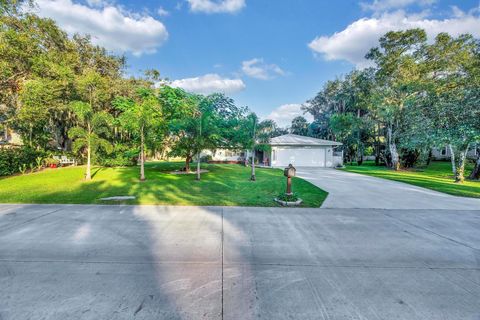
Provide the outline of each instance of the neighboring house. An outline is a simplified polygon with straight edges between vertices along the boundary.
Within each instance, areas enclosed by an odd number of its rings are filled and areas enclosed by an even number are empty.
[[[272,167],[285,167],[291,164],[298,167],[334,167],[343,165],[343,156],[342,152],[336,152],[335,148],[342,145],[342,143],[326,140],[291,134],[288,134],[270,139],[271,151],[269,159]]]
[[[447,145],[445,148],[439,149],[433,148],[432,151],[432,157],[436,160],[448,160],[451,158],[451,154],[450,150]],[[474,145],[468,152],[467,154],[467,158],[476,159],[478,155],[477,152],[477,146]]]
[[[236,162],[240,163],[245,161],[245,158],[250,156],[250,154],[251,153],[240,150],[228,149],[216,149],[215,151],[207,150],[202,151],[201,155],[202,157],[206,156],[210,156],[212,162]]]

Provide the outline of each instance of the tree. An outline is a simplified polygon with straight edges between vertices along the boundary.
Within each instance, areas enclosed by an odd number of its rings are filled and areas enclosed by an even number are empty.
[[[119,121],[138,141],[140,152],[139,158],[140,162],[140,180],[143,181],[146,179],[144,166],[145,162],[145,155],[146,141],[157,143],[162,134],[161,130],[164,123],[159,102],[153,90],[149,88],[141,87],[138,88],[134,99],[124,98],[117,98],[114,102],[114,107],[122,112],[119,117]]]
[[[298,116],[293,119],[291,124],[290,131],[293,134],[305,136],[308,134],[308,130],[309,124],[306,119],[302,116]]]
[[[480,146],[477,145],[476,147],[476,151],[477,157],[475,160],[475,164],[473,169],[469,176],[469,179],[474,180],[479,180],[480,178]]]
[[[308,127],[307,132],[310,136],[327,139],[339,140],[343,142],[344,154],[349,162],[356,158],[359,165],[363,162],[363,153],[366,145],[370,140],[373,135],[372,122],[370,116],[373,104],[371,94],[375,85],[374,77],[374,73],[372,69],[366,69],[364,70],[354,70],[342,78],[327,82],[323,89],[319,92],[315,98],[310,100],[304,105],[303,109],[313,115],[315,119],[313,123]]]
[[[33,0],[0,0],[0,15],[6,15],[10,16],[17,15],[22,11],[22,7],[26,5],[26,6],[31,7],[33,6]]]
[[[235,147],[235,137],[238,133],[238,127],[239,121],[246,108],[240,108],[236,106],[234,100],[220,93],[215,93],[205,97],[199,97],[200,101],[198,107],[198,111],[199,133],[197,137],[197,180],[201,179],[200,170],[200,151],[209,149],[212,150],[219,148],[230,148]]]
[[[256,181],[255,164],[255,150],[257,135],[258,118],[255,113],[251,113],[247,118],[248,123],[252,122],[251,123],[251,125],[246,128],[251,127],[251,143],[250,141],[251,149],[251,156],[252,154],[251,163],[251,175],[250,180],[252,181]]]
[[[426,42],[426,34],[424,30],[420,29],[412,29],[404,31],[393,31],[389,32],[379,39],[380,47],[374,48],[370,50],[366,57],[375,62],[378,69],[376,76],[379,87],[377,91],[381,96],[381,101],[379,114],[385,124],[387,133],[387,143],[390,156],[391,167],[395,170],[399,170],[400,166],[400,161],[399,152],[397,147],[398,141],[398,128],[400,127],[405,105],[407,104],[409,99],[414,99],[417,92],[412,90],[412,84],[419,80],[423,75],[420,65],[422,49]]]
[[[111,152],[112,148],[111,144],[99,135],[108,136],[108,125],[112,122],[111,115],[105,111],[101,111],[103,104],[108,97],[107,80],[98,72],[91,68],[86,68],[83,72],[75,81],[76,90],[78,95],[81,100],[74,101],[71,105],[77,119],[77,126],[68,131],[70,139],[74,140],[73,146],[74,152],[86,148],[87,155],[87,168],[85,178],[87,180],[91,180],[91,154],[95,152],[99,149],[104,149],[107,153]]]
[[[257,115],[253,112],[249,112],[245,109],[246,112],[239,117],[237,125],[234,130],[238,131],[232,140],[232,145],[234,145],[241,149],[245,150],[246,156],[249,152],[251,155],[251,170],[250,181],[256,181],[255,166],[255,150],[257,143],[257,131],[259,126],[258,119]],[[247,158],[244,164],[247,164]]]
[[[329,125],[333,133],[337,139],[343,143],[343,149],[346,160],[352,162],[355,157],[355,143],[357,142],[357,138],[355,137],[355,133],[357,130],[359,120],[351,113],[344,114],[335,114],[331,117],[329,121]]]
[[[28,117],[26,113],[21,111],[23,107],[21,98],[27,98],[22,92],[24,88],[36,93],[37,97],[42,93],[35,89],[32,80],[38,80],[36,87],[42,84],[42,80],[49,88],[58,87],[58,83],[52,83],[59,78],[59,71],[61,67],[67,68],[61,63],[65,57],[69,55],[67,35],[56,26],[53,20],[40,18],[21,9],[23,5],[33,3],[29,1],[2,1],[0,5],[0,40],[0,97],[1,101],[0,118],[5,131],[9,132],[9,127],[20,131],[24,139],[29,143],[34,139],[34,128],[39,129],[44,124],[33,122],[31,128],[25,121]],[[30,104],[25,107],[37,112],[43,112],[34,106],[33,99],[30,99]],[[47,130],[36,131],[44,138]],[[23,112],[18,119],[19,112]],[[19,121],[24,122],[20,126]]]
[[[197,138],[199,131],[199,125],[198,121],[199,111],[199,96],[190,94],[179,88],[173,88],[165,85],[160,88],[159,97],[168,126],[170,150],[169,155],[176,157],[181,157],[185,159],[185,170],[190,173],[190,164],[197,150],[196,147],[198,142]]]
[[[431,105],[425,112],[432,121],[431,131],[437,145],[441,146],[448,145],[451,151],[452,165],[455,181],[460,183],[464,181],[464,176],[466,157],[468,151],[474,144],[480,140],[480,109],[478,104],[480,100],[478,75],[480,75],[478,62],[479,44],[472,36],[465,35],[454,38],[445,33],[440,33],[436,38],[434,43],[426,47],[426,63],[429,72],[426,81],[428,94]]]
[[[75,152],[82,151],[86,151],[87,161],[87,166],[85,174],[85,180],[91,180],[91,158],[93,153],[100,149],[105,150],[108,154],[112,149],[112,145],[107,140],[101,137],[109,134],[108,125],[111,121],[111,116],[105,112],[94,112],[94,111],[90,104],[80,101],[76,101],[71,104],[71,107],[77,118],[78,125],[70,129],[68,133],[69,137],[74,141],[73,145],[73,149]]]
[[[44,149],[51,138],[47,128],[49,126],[50,114],[50,110],[55,102],[56,97],[52,86],[52,82],[46,80],[34,80],[26,81],[20,95],[22,103],[16,116],[16,126],[22,135],[23,139],[30,147],[37,146],[42,146]]]

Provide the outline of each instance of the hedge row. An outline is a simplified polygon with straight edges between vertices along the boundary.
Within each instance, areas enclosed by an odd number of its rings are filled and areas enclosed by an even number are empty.
[[[21,148],[0,148],[0,176],[4,176],[11,175],[15,173],[19,172],[24,168],[28,168],[35,167],[37,163],[37,158],[44,156],[43,152],[38,151],[27,147]]]

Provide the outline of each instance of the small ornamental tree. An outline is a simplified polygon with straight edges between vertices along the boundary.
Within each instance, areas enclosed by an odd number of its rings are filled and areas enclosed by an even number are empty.
[[[71,107],[77,118],[77,125],[69,130],[68,133],[69,138],[73,140],[72,150],[76,152],[82,151],[86,152],[87,164],[85,175],[85,180],[91,180],[91,162],[92,154],[96,152],[97,150],[102,149],[109,153],[112,151],[112,145],[105,139],[101,137],[109,135],[109,124],[112,120],[112,116],[105,112],[94,112],[89,104],[81,101],[77,101],[71,104]]]
[[[196,152],[196,146],[197,142],[195,138],[199,128],[198,115],[199,115],[198,108],[199,101],[198,96],[188,93],[181,89],[167,86],[162,86],[159,91],[159,97],[168,126],[170,150],[169,155],[175,157],[181,157],[185,159],[185,170],[190,173],[190,164]]]
[[[131,132],[133,136],[138,142],[140,153],[139,157],[140,167],[140,180],[143,181],[146,179],[144,166],[145,162],[145,151],[147,142],[159,141],[157,135],[161,135],[160,129],[162,128],[164,123],[161,110],[160,103],[153,90],[149,88],[138,88],[134,99],[122,98],[117,98],[114,102],[114,107],[122,112],[119,118],[119,122],[127,131]]]

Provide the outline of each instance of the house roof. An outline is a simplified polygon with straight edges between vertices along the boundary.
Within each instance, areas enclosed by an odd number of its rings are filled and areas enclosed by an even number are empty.
[[[310,146],[339,146],[343,144],[338,142],[328,140],[320,139],[292,134],[287,134],[281,136],[275,137],[270,139],[270,145],[287,145]]]

